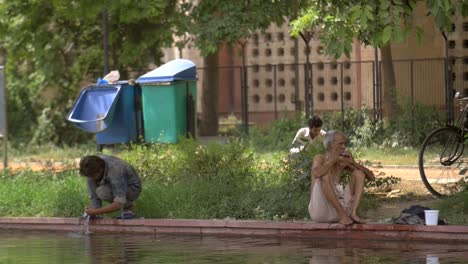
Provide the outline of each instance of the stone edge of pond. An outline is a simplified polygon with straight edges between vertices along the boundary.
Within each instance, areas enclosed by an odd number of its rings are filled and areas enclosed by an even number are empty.
[[[449,226],[398,225],[388,224],[356,224],[348,226],[337,224],[316,223],[304,221],[268,221],[246,220],[212,220],[178,219],[139,219],[129,220],[104,219],[90,221],[89,230],[94,233],[120,233],[162,235],[177,235],[182,234],[203,236],[208,235],[266,236],[292,238],[325,238],[348,239],[402,240],[407,241],[435,241],[468,242],[468,226]],[[0,229],[12,229],[52,231],[66,231],[77,232],[81,231],[84,220],[76,218],[12,217],[0,217]]]

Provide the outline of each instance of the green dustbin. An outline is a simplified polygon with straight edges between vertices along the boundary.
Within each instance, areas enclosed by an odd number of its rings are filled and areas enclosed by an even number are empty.
[[[137,83],[141,85],[144,135],[145,142],[154,142],[177,143],[180,136],[185,136],[195,138],[196,134],[196,103],[197,99],[196,76],[196,67],[194,63],[188,60],[182,59],[176,59],[165,64],[152,71],[145,74],[138,78]]]

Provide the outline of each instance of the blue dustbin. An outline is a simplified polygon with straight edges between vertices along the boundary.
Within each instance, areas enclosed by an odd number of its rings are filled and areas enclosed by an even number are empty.
[[[136,108],[136,99],[139,98],[139,88],[127,82],[120,82],[117,84],[93,85],[84,88],[81,92],[72,109],[68,115],[67,120],[75,124],[78,128],[91,133],[96,133],[96,140],[98,145],[105,145],[134,142],[138,139],[141,112]]]

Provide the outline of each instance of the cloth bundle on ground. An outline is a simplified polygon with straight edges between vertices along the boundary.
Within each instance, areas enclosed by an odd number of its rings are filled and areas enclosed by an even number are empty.
[[[418,225],[416,224],[425,225],[425,215],[424,210],[431,210],[430,208],[421,206],[419,205],[413,205],[409,208],[407,208],[403,210],[398,218],[393,218],[392,221],[395,224]],[[443,220],[439,219],[438,221],[438,225],[447,225],[447,223]]]

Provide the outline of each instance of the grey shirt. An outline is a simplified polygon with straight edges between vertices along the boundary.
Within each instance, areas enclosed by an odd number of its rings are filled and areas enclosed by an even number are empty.
[[[95,182],[92,178],[88,178],[87,182],[90,195],[91,203],[94,208],[100,208],[102,205],[102,201],[97,195],[96,191],[99,186],[107,185],[110,186],[114,200],[122,204],[127,204],[127,193],[130,189],[139,192],[142,188],[142,183],[140,178],[132,166],[122,159],[113,156],[103,155],[99,155],[105,162],[105,168],[103,177],[100,182]]]

